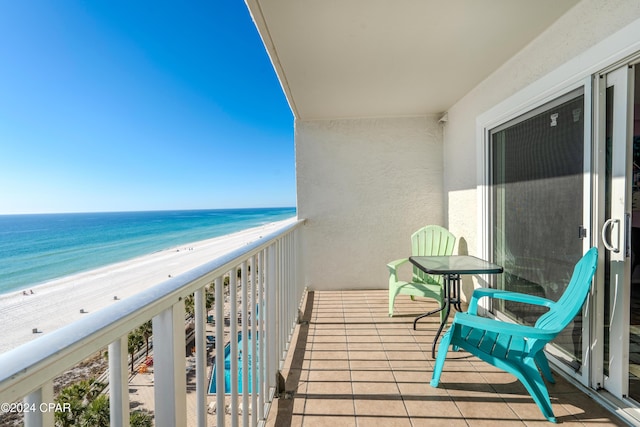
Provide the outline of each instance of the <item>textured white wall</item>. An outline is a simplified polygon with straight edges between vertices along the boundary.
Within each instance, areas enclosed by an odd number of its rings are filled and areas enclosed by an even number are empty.
[[[607,65],[607,56],[614,53],[604,50],[602,55],[589,55],[589,63],[581,63],[580,55],[596,44],[640,17],[640,3],[636,0],[584,0],[562,17],[546,31],[448,110],[448,122],[444,130],[444,156],[445,170],[444,185],[447,202],[449,229],[467,242],[470,253],[477,254],[478,242],[478,217],[480,208],[476,188],[478,184],[478,167],[480,163],[477,151],[478,141],[476,122],[479,116],[528,86],[552,72],[555,76],[543,90],[551,89],[554,84],[561,90],[563,79],[570,80],[577,70],[583,70],[601,61],[603,67]],[[566,66],[569,61],[574,61],[571,67]]]
[[[443,195],[442,131],[436,117],[365,119],[296,122],[296,155],[298,216],[307,219],[303,235],[306,283],[312,289],[363,289],[386,288],[388,284],[387,262],[410,255],[410,234],[421,226],[429,224],[444,224]]]

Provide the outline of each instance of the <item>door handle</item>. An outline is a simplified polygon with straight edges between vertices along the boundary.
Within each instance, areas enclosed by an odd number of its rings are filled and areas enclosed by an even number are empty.
[[[606,220],[602,228],[601,235],[603,243],[606,249],[613,252],[618,253],[620,250],[619,244],[620,242],[620,226],[619,228],[620,220],[611,218]],[[607,239],[606,232],[609,227],[611,230],[611,234],[613,234],[613,228],[614,224],[618,225],[617,230],[618,230],[616,244],[614,247]]]

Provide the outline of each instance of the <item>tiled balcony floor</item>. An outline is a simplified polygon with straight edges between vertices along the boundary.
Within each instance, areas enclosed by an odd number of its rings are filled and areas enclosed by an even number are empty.
[[[414,315],[435,308],[435,302],[427,300],[411,302],[408,296],[399,296],[396,302],[396,316],[389,318],[387,314],[387,291],[317,291],[308,293],[302,324],[298,327],[285,366],[286,389],[295,391],[292,399],[276,399],[269,415],[268,426],[336,427],[341,426],[498,426],[537,425],[550,426],[524,388],[512,375],[503,372],[463,352],[450,352],[438,389],[429,386],[432,370],[431,345],[438,323],[437,315],[419,321],[417,332],[412,330]],[[557,384],[548,384],[554,411],[559,423],[570,426],[603,426],[626,425],[556,374]]]

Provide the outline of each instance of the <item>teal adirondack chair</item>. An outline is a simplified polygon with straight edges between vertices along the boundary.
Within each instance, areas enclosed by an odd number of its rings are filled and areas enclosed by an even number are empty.
[[[415,296],[433,298],[442,306],[443,298],[443,276],[433,276],[425,273],[414,266],[411,282],[398,280],[398,268],[403,264],[408,262],[408,258],[402,258],[391,262],[387,264],[390,273],[389,282],[389,316],[393,316],[395,298],[400,294],[410,295],[412,300]],[[456,237],[446,229],[436,225],[430,225],[422,228],[411,235],[412,251],[412,256],[439,256],[449,255],[453,253]],[[445,310],[440,311],[441,321],[444,321]]]
[[[467,313],[456,313],[451,326],[440,342],[432,379],[430,384],[434,387],[438,386],[446,356],[450,345],[456,350],[461,348],[487,362],[516,376],[526,388],[548,421],[557,422],[552,410],[548,391],[540,373],[551,383],[555,382],[552,376],[548,361],[543,351],[546,344],[555,338],[574,318],[580,311],[588,295],[597,264],[598,253],[595,247],[589,250],[575,266],[569,285],[559,300],[555,302],[541,297],[500,290],[483,288],[474,290]],[[488,297],[549,307],[548,311],[539,318],[533,327],[510,323],[477,316],[478,299]]]

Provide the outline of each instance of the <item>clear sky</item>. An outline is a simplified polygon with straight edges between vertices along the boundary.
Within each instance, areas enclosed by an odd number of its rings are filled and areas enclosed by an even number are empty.
[[[189,2],[134,0],[0,1],[0,213],[71,212],[295,206],[293,117],[245,4],[239,0],[194,0]]]

